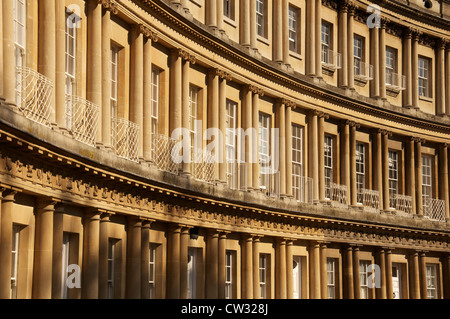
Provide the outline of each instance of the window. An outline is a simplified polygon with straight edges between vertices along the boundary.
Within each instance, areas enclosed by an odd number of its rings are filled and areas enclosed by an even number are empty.
[[[265,22],[266,16],[265,12],[266,8],[265,9],[266,4],[265,0],[256,0],[256,15],[257,29],[257,33],[259,36],[266,37],[266,31]]]
[[[197,263],[198,249],[189,247],[188,250],[188,299],[195,299],[197,296],[196,291],[197,293],[196,287],[197,289]]]
[[[293,259],[293,298],[296,299],[300,299],[302,296],[302,284],[301,273],[302,269],[301,258],[300,256],[294,256]]]
[[[197,132],[196,123],[197,118],[198,96],[198,88],[192,86],[190,87],[189,98],[189,110],[190,122],[189,120],[190,125],[189,129],[191,142],[191,151],[192,157],[194,154],[194,144],[196,140],[197,136]],[[195,160],[193,157],[191,160]]]
[[[237,165],[236,161],[237,157],[236,146],[236,136],[235,132],[237,120],[237,103],[227,100],[226,105],[226,150],[227,172],[227,181],[228,185],[232,188],[237,189]]]
[[[361,143],[356,143],[356,175],[357,197],[357,203],[362,204],[363,202],[363,190],[365,187],[365,145]]]
[[[268,267],[267,269],[268,263],[268,259],[266,254],[260,254],[259,261],[259,267],[260,295],[260,299],[266,299],[267,297],[267,281],[268,277],[267,273]]]
[[[115,119],[118,115],[118,72],[119,50],[117,47],[113,46],[111,48],[111,117]]]
[[[426,273],[427,293],[427,299],[437,299],[437,269],[436,265],[426,265]]]
[[[65,80],[66,78],[65,87],[65,91],[66,95],[74,95],[76,91],[76,31],[76,27],[71,26],[71,24],[66,23],[65,30],[66,37],[65,43],[66,41],[65,58],[66,58],[65,65]],[[66,12],[66,22],[72,14],[72,12]]]
[[[260,171],[260,187],[266,189],[269,187],[268,183],[268,179],[262,175],[266,175],[269,173],[270,157],[270,123],[271,117],[268,115],[263,113],[259,113],[259,149]]]
[[[370,275],[368,272],[369,261],[360,261],[359,267],[360,283],[360,299],[368,299],[368,293],[369,289],[368,284],[368,280]]]
[[[114,299],[115,295],[114,291],[115,285],[115,258],[117,241],[113,239],[109,239],[108,244],[108,294],[108,298],[110,299]]]
[[[159,98],[160,74],[160,70],[156,68],[152,68],[152,99],[151,130],[152,136],[158,133],[158,128],[159,108]]]
[[[425,58],[419,57],[418,62],[418,86],[419,96],[429,97],[430,96],[429,87],[429,68],[430,62],[429,64],[429,59]]]
[[[329,135],[325,135],[324,142],[325,142],[324,149],[324,154],[325,176],[325,185],[326,191],[325,195],[327,199],[331,198],[330,188],[333,181],[333,138]]]
[[[234,255],[232,251],[226,251],[225,270],[226,277],[225,280],[225,299],[233,299],[233,278],[234,274],[233,269]]]
[[[396,207],[395,198],[398,193],[398,153],[395,151],[389,150],[388,152],[389,178],[389,182],[388,180],[389,185],[390,207],[391,208],[395,209]]]
[[[397,51],[394,49],[390,47],[386,47],[386,84],[389,85],[394,85],[395,83],[394,84],[395,79],[393,79],[393,75],[396,71],[396,61]]]
[[[332,27],[330,23],[323,21],[322,20],[321,31],[321,35],[322,57],[322,62],[328,64],[333,63],[332,57],[332,53],[329,52],[332,48],[331,37],[332,33],[331,29]]]
[[[294,6],[290,5],[289,8],[289,50],[297,53],[300,53],[299,28],[299,24],[300,10]]]
[[[327,283],[328,295],[328,299],[336,299],[336,263],[335,259],[331,258],[327,258]]]
[[[292,125],[292,181],[293,193],[295,198],[300,201],[304,201],[304,184],[302,180],[303,174],[302,160],[303,142],[303,127],[296,125]]]
[[[430,209],[430,203],[429,203],[433,196],[432,191],[432,159],[434,159],[430,156],[422,155],[422,187],[423,209],[425,213],[429,207]]]
[[[362,68],[361,62],[363,62],[363,50],[364,40],[362,37],[354,35],[354,74],[357,75],[364,75],[365,72]]]
[[[11,285],[10,298],[13,299],[17,299],[17,292],[18,276],[18,272],[19,250],[19,243],[20,227],[16,225],[13,226],[12,235],[12,248],[11,271]]]
[[[25,0],[14,0],[13,4],[14,16],[14,33],[15,55],[15,67],[21,67],[25,66],[26,39],[26,11]],[[20,105],[21,99],[21,86],[22,78],[21,73],[16,73],[16,104]]]
[[[223,10],[224,16],[232,20],[235,20],[235,0],[223,0],[223,4],[224,6]]]
[[[151,299],[155,299],[156,295],[156,252],[157,246],[152,244],[150,244],[149,249],[149,298]]]
[[[67,279],[67,276],[68,272],[67,272],[69,264],[70,248],[70,235],[64,232],[63,237],[62,258],[62,279],[61,283],[62,299],[66,299],[68,297],[67,292],[68,294],[68,288],[66,283]]]

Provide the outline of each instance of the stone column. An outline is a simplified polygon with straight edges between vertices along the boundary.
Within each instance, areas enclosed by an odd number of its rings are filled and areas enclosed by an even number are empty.
[[[380,210],[387,209],[389,207],[384,207],[383,203],[383,179],[382,175],[383,169],[382,144],[382,136],[381,131],[382,130],[378,129],[373,132],[373,157],[374,161],[373,168],[373,188],[379,192],[379,200]]]
[[[190,227],[182,227],[181,230],[180,241],[179,258],[180,262],[178,270],[180,274],[179,278],[180,294],[180,299],[188,299],[188,289],[187,285],[188,279],[187,275],[188,259],[188,245],[190,237]]]
[[[241,21],[242,29],[240,35],[240,43],[245,47],[250,47],[250,41],[251,25],[250,27],[251,21],[250,16],[251,12],[250,7],[250,0],[249,1],[243,1],[241,8]]]
[[[283,29],[282,33],[283,39],[283,63],[287,65],[290,65],[290,61],[289,32],[289,0],[282,0],[282,21]]]
[[[0,57],[0,81],[1,79],[0,88],[0,99],[4,100],[4,68],[3,57],[4,56]],[[3,1],[0,5],[0,52],[5,53],[3,49]],[[10,17],[11,20],[14,17]]]
[[[404,62],[403,68],[405,75],[406,85],[406,89],[403,93],[403,105],[406,107],[412,107],[413,105],[412,94],[412,90],[413,84],[415,80],[413,82],[412,73],[412,54],[411,50],[412,46],[412,34],[410,29],[405,29],[403,35],[403,64]]]
[[[11,291],[11,275],[12,253],[11,255],[12,247],[13,214],[16,191],[4,190],[1,196],[1,208],[0,212],[1,216],[0,231],[0,265],[2,269],[0,273],[0,299],[9,299]]]
[[[446,81],[445,88],[446,94],[445,92],[446,98],[446,103],[445,110],[447,115],[450,115],[450,43],[447,43],[445,53],[445,77]]]
[[[170,92],[170,113],[169,135],[171,135],[174,130],[182,127],[182,64],[181,51],[177,49],[171,50],[170,84],[171,89]]]
[[[256,0],[249,0],[250,4],[250,13],[249,11],[250,19],[250,48],[255,49],[256,49],[257,45],[257,33],[256,14]]]
[[[353,31],[354,19],[354,10],[356,10],[352,7],[348,7],[348,13],[347,36],[347,50],[348,58],[347,62],[348,68],[348,88],[350,89],[354,89],[354,56],[353,52],[354,42],[354,35]]]
[[[252,91],[249,85],[245,85],[243,89],[243,103],[242,108],[243,126],[245,131],[253,129],[252,124]],[[244,159],[248,166],[247,173],[247,184],[249,190],[253,189],[253,174],[252,155],[253,147],[257,146],[253,144],[253,137],[251,133],[242,141],[245,143],[245,147],[242,151],[245,155]]]
[[[320,268],[321,294],[321,298],[324,299],[328,299],[327,270],[327,244],[325,243],[320,243]]]
[[[379,33],[379,88],[380,96],[382,99],[386,99],[386,35],[385,37],[386,31],[386,24],[389,22],[385,19],[382,19],[381,22]]]
[[[287,280],[286,273],[286,239],[276,238],[276,265],[275,269],[276,277],[276,299],[287,299],[286,278]]]
[[[136,217],[131,217],[128,219],[127,240],[127,259],[126,266],[127,270],[126,281],[126,299],[138,299],[142,296],[140,295],[141,289],[140,279],[141,273],[141,236],[142,220]]]
[[[357,176],[356,163],[356,128],[357,124],[353,122],[350,122],[350,178],[350,184],[348,188],[349,193],[350,197],[350,205],[355,207],[357,204],[357,181],[356,174]]]
[[[436,114],[441,115],[446,113],[446,103],[445,88],[446,84],[445,77],[445,55],[446,39],[440,39],[437,44],[436,53],[437,66],[436,69],[437,76],[436,77]]]
[[[258,236],[254,236],[253,239],[253,254],[252,258],[253,262],[253,299],[259,299],[261,298],[260,291],[260,285],[259,270],[259,266],[260,244],[260,237]]]
[[[450,219],[449,210],[450,212],[450,202],[449,181],[448,166],[449,168],[448,161],[448,154],[449,144],[445,143],[440,146],[439,155],[439,198],[445,201],[445,215],[447,220]]]
[[[419,268],[420,288],[420,299],[427,299],[427,282],[426,273],[425,252],[419,252]]]
[[[65,53],[66,35],[65,31],[66,29],[66,20],[65,3],[62,1],[54,1],[55,3],[55,44],[55,81],[54,85],[55,97],[55,117],[56,125],[60,128],[65,128],[66,126],[65,94],[65,77],[66,57]],[[102,120],[99,120],[99,125],[98,130],[101,130],[101,126]]]
[[[315,10],[316,12],[316,0],[307,0],[306,3],[306,43],[308,43],[306,54],[306,74],[312,76],[316,75],[316,60],[317,56],[316,51],[316,44],[315,46],[316,38],[315,32],[316,30],[316,25],[315,21],[316,17]]]
[[[258,88],[254,88],[254,91],[252,103],[252,127],[256,135],[253,138],[254,144],[252,147],[252,156],[253,162],[248,168],[249,170],[252,169],[252,173],[253,181],[252,183],[253,189],[260,190],[260,180],[259,151],[259,104],[260,96],[264,96],[264,91]]]
[[[52,269],[53,247],[53,221],[55,205],[54,201],[43,199],[39,199],[36,208],[36,226],[35,239],[34,262],[33,285],[32,299],[50,299],[52,296]]]
[[[141,234],[141,275],[140,273],[141,290],[140,297],[143,299],[149,299],[150,295],[149,290],[149,272],[150,250],[150,229],[152,221],[148,220],[142,221]]]
[[[415,190],[416,196],[416,213],[419,217],[423,217],[424,213],[423,209],[422,186],[422,153],[421,155],[422,142],[424,142],[424,140],[420,138],[416,138],[415,145],[415,157],[416,155],[415,164],[415,172],[416,186]]]
[[[413,32],[412,43],[411,59],[412,63],[412,73],[411,71],[412,77],[412,107],[417,108],[419,107],[419,102],[418,81],[417,83],[418,75],[418,42],[420,34],[416,31]]]
[[[343,276],[344,288],[344,298],[347,299],[354,299],[354,293],[353,272],[353,257],[352,253],[353,251],[352,246],[348,246],[344,248],[345,259],[344,257],[345,264],[344,262],[344,266]]]
[[[342,87],[348,87],[348,63],[349,55],[348,48],[347,27],[348,19],[347,15],[348,11],[348,6],[346,2],[340,2],[339,5],[339,26],[338,30],[339,34],[338,38],[339,44],[339,50],[342,55],[341,68],[338,70],[339,74],[339,85]]]
[[[63,218],[66,211],[66,205],[57,204],[55,208],[53,220],[53,243],[52,276],[52,299],[62,299],[62,278],[63,270],[67,275],[67,269],[63,269],[62,264],[62,254],[64,233],[63,230]],[[83,282],[81,286],[84,286]]]
[[[166,294],[168,299],[179,299],[183,297],[179,294],[182,287],[180,287],[181,280],[180,282],[180,240],[181,226],[177,225],[170,225],[168,236],[168,240],[167,273],[167,290]],[[187,287],[187,281],[186,284]]]
[[[286,124],[285,125],[285,129],[286,151],[286,160],[285,158],[286,166],[286,194],[289,198],[293,196],[292,181],[292,114],[292,107],[296,106],[291,103],[287,103],[285,111],[286,112],[285,119]]]
[[[84,218],[84,224],[83,257],[83,282],[82,297],[85,299],[97,299],[99,296],[99,256],[100,222],[100,215],[98,211],[93,210],[87,212]]]
[[[227,78],[230,78],[229,75],[224,75],[219,82],[219,128],[222,134],[223,142],[221,146],[222,157],[219,163],[219,178],[220,182],[225,183],[227,182],[227,175],[226,142],[226,103],[227,95],[226,97],[227,85]]]
[[[320,282],[321,276],[320,270],[321,272],[320,265],[320,245],[318,242],[314,242],[310,244],[311,254],[310,258],[312,259],[311,267],[312,274],[311,281],[311,289],[310,298],[313,299],[320,299],[321,297],[321,286]]]
[[[279,129],[279,161],[280,183],[280,196],[284,197],[286,194],[286,143],[285,110],[285,105],[282,100],[278,100],[276,107],[276,118],[277,126]]]
[[[384,65],[381,65],[380,60],[380,38],[379,27],[374,27],[370,30],[371,38],[370,36],[371,44],[371,52],[370,56],[371,60],[371,64],[373,65],[373,81],[371,81],[371,97],[377,98],[380,97],[380,68]],[[385,63],[384,66],[385,68]]]
[[[217,28],[221,33],[225,33],[224,29],[224,25],[223,21],[224,15],[223,8],[224,10],[223,1],[218,0],[217,8],[216,12],[217,18]]]
[[[381,287],[376,289],[376,293],[377,299],[386,299],[387,285],[387,280],[392,280],[391,278],[387,278],[386,274],[388,270],[386,264],[385,252],[384,248],[382,248],[377,252],[378,258],[377,264],[380,266],[381,272],[381,277],[380,279]]]
[[[217,6],[223,5],[221,0],[219,4],[218,5],[217,0],[210,0],[206,2],[206,6],[207,10],[206,15],[207,26],[215,30],[217,29]]]
[[[419,256],[418,252],[413,252],[410,256],[410,261],[409,259],[410,267],[410,283],[411,299],[420,299],[420,285],[419,264]]]
[[[415,137],[411,137],[407,139],[406,144],[406,183],[407,187],[406,188],[406,194],[412,198],[412,214],[416,214],[416,189],[415,184],[416,186],[415,169]]]
[[[287,299],[293,299],[294,297],[294,293],[293,272],[293,241],[291,240],[287,240],[286,245],[286,267],[287,271],[286,272],[287,277],[286,281],[287,295]]]
[[[215,69],[211,69],[209,73],[208,98],[209,102],[208,115],[208,128],[219,129],[219,80],[220,82],[219,74],[219,70]],[[215,179],[219,181],[219,165],[218,165],[220,153],[219,147],[220,143],[220,140],[216,134],[214,137],[214,142],[217,144],[213,150],[213,154],[215,159]]]
[[[226,264],[226,248],[227,232],[220,231],[219,235],[218,246],[218,298],[221,299],[225,299],[225,290],[226,270],[225,268]]]
[[[252,261],[253,255],[252,249],[253,241],[253,237],[250,235],[243,235],[243,245],[242,254],[243,252],[242,261],[242,299],[253,299],[253,265]]]
[[[318,162],[314,162],[318,164],[318,174],[319,194],[319,200],[324,202],[325,198],[325,173],[324,164],[325,166],[324,159],[324,124],[326,115],[322,113],[318,116],[318,135],[317,139],[318,143],[316,147],[318,147]]]
[[[218,259],[219,255],[218,249],[219,233],[215,230],[210,230],[207,235],[206,242],[206,299],[218,299]]]
[[[109,226],[111,213],[104,213],[101,215],[100,226],[99,254],[99,265],[100,269],[108,269],[108,253],[109,235],[109,229],[108,231]],[[108,271],[99,271],[99,291],[98,295],[99,299],[108,299]]]
[[[321,53],[322,49],[321,44],[321,36],[322,16],[321,9],[322,5],[322,1],[320,0],[315,0],[315,22],[314,20],[315,26],[315,31],[314,35],[315,37],[314,41],[315,49],[315,73],[316,77],[321,78],[322,76],[322,64]]]
[[[15,103],[15,62],[14,17],[14,13],[13,8],[14,4],[14,0],[2,0],[2,15],[3,25],[2,23],[3,31],[2,35],[3,37],[3,52],[2,50],[3,67],[2,72],[3,70],[3,92],[6,102],[11,103]],[[44,7],[48,3],[43,3]],[[43,16],[39,15],[43,20]]]
[[[103,14],[102,21],[102,39],[101,43],[102,47],[102,107],[100,115],[102,125],[101,126],[101,140],[104,147],[108,149],[112,147],[111,132],[112,132],[111,121],[111,81],[112,74],[111,57],[111,10],[106,9]]]
[[[443,269],[443,281],[444,283],[443,296],[445,299],[449,299],[450,295],[450,254],[447,254],[442,257]]]
[[[390,248],[385,251],[386,263],[386,281],[387,279],[386,285],[387,299],[393,299],[393,292],[392,273],[392,256]]]
[[[354,298],[357,299],[361,299],[360,290],[360,283],[359,264],[360,260],[359,259],[359,247],[354,245],[353,250],[353,270],[354,290]]]
[[[158,38],[156,34],[149,30],[145,35],[146,40],[143,45],[143,129],[142,127],[143,135],[143,156],[144,160],[149,162],[152,161],[152,147],[153,143],[152,126],[152,112],[153,107],[152,103],[153,93],[152,78],[153,74],[152,63],[152,46],[153,42],[157,42]]]
[[[319,159],[318,144],[318,129],[317,131],[318,123],[318,114],[315,110],[310,113],[308,129],[309,127],[309,151],[310,149],[309,156],[309,165],[308,165],[310,177],[313,179],[313,198],[314,202],[319,202],[319,169],[318,165],[313,164],[318,163]]]
[[[54,0],[39,0],[38,11],[38,39],[39,37],[38,71],[49,79],[54,85],[56,78],[56,59],[55,55],[56,47],[56,40],[55,35],[56,31],[55,2]],[[14,98],[15,74],[15,70],[8,70],[15,67],[14,54],[9,61],[4,60],[5,74],[5,95],[10,93],[8,92],[12,89],[12,101]],[[6,54],[10,53],[9,50],[14,50],[14,22],[4,16],[4,39],[8,42],[4,43],[4,49]],[[49,121],[53,124],[55,123],[55,90],[53,90],[51,96],[51,113]],[[9,12],[9,1],[4,1],[3,5],[4,13]],[[11,32],[11,41],[9,41],[8,32]],[[11,29],[7,26],[8,22],[11,22]],[[11,67],[6,63],[12,63]],[[7,47],[12,44],[12,48]],[[8,101],[9,96],[5,96]],[[11,81],[11,83],[6,83],[7,81]],[[89,14],[88,16],[88,23],[89,21]],[[4,57],[8,59],[9,57]]]
[[[283,34],[283,30],[283,4],[284,0],[274,0],[273,10],[274,18],[274,22],[273,29],[274,27],[273,48],[273,61],[280,63],[284,62],[283,61]]]
[[[340,183],[347,186],[349,191],[351,186],[351,174],[350,163],[351,159],[350,150],[350,123],[352,122],[348,121],[343,122],[340,128],[340,138],[341,144],[340,161],[341,165],[340,170]]]
[[[184,129],[191,129],[190,116],[190,71],[191,61],[187,53],[182,53],[184,54],[183,58],[184,62],[182,64],[182,86],[181,93],[182,99],[181,112],[182,116],[181,123],[181,127]],[[183,162],[182,165],[183,174],[192,174],[192,167],[191,163],[195,161],[195,158],[192,158],[189,146],[190,141],[190,137],[184,135],[183,140],[183,146],[184,150],[188,151],[189,159],[187,162]],[[197,146],[201,148],[201,145]]]
[[[87,69],[87,77],[86,96],[88,100],[96,105],[100,108],[99,114],[102,114],[102,4],[95,0],[88,0],[87,5],[87,65],[89,66]],[[96,142],[101,143],[101,124],[97,131]]]
[[[388,145],[388,141],[389,135],[393,134],[392,133],[384,130],[382,132],[382,168],[383,172],[382,176],[383,190],[383,209],[388,210],[390,206],[389,182],[389,160]]]

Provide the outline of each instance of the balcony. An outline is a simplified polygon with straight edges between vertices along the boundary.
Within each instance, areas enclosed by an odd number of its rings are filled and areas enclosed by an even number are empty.
[[[331,75],[333,74],[336,69],[340,69],[341,68],[341,64],[342,56],[340,53],[330,50],[331,49],[322,48],[322,60],[321,60],[324,70]]]
[[[260,189],[262,193],[269,197],[276,198],[280,198],[280,174],[278,170],[277,172],[270,174],[264,174],[260,173]]]
[[[29,68],[23,67],[16,67],[16,105],[26,118],[46,126],[50,126],[50,118],[52,110],[52,105],[53,83],[48,78]]]
[[[341,185],[334,183],[328,183],[330,184],[326,186],[325,190],[326,198],[330,200],[330,205],[334,207],[343,208],[348,208],[348,187],[345,185]]]
[[[379,191],[375,190],[363,189],[359,189],[357,195],[357,202],[362,204],[363,206],[363,211],[374,213],[379,213],[380,211],[380,195]]]
[[[424,217],[435,221],[445,222],[446,221],[445,214],[445,202],[446,201],[427,197],[424,197],[423,202],[423,207]]]
[[[139,160],[138,156],[139,138],[139,126],[134,123],[122,118],[112,118],[112,142],[113,148],[116,154],[120,157],[133,161],[138,162]]]
[[[227,184],[231,190],[238,190],[247,191],[247,185],[248,187],[247,179],[248,163],[240,163],[237,161],[232,161],[227,163]]]
[[[407,195],[393,194],[391,194],[390,199],[390,207],[395,209],[397,214],[402,215],[406,217],[412,217],[412,197]]]
[[[193,161],[191,165],[192,178],[208,183],[214,183],[216,174],[215,175],[216,169],[216,159],[214,155],[209,151],[198,148],[193,150]]]
[[[170,173],[174,174],[178,174],[180,169],[180,163],[176,163],[173,159],[173,155],[178,154],[180,149],[178,141],[165,135],[159,134],[153,134],[152,139],[152,160],[154,165],[160,170]]]
[[[299,202],[304,203],[313,204],[313,179],[308,177],[300,176],[293,176],[293,180],[294,192],[293,197]]]
[[[401,91],[406,89],[406,77],[403,75],[392,72],[386,71],[386,89],[388,93],[390,93],[395,96]]]
[[[66,128],[72,132],[74,139],[91,146],[95,146],[95,143],[98,126],[99,107],[96,105],[80,97],[71,95],[66,95]]]
[[[355,80],[365,85],[368,81],[373,79],[373,66],[358,59],[354,59],[354,72]]]

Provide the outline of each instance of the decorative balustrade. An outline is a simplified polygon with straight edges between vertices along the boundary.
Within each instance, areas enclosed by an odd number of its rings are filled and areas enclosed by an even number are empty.
[[[345,185],[341,185],[334,183],[328,183],[330,184],[326,186],[326,194],[330,196],[328,198],[330,201],[331,206],[345,208],[349,207],[348,206],[348,187]]]
[[[294,178],[293,176],[294,194],[294,198],[299,202],[312,204],[313,202],[313,179],[309,177],[301,176],[295,176]]]
[[[98,127],[99,115],[99,107],[89,101],[80,97],[71,95],[66,95],[66,128],[72,132],[74,138],[79,141],[88,145],[95,146],[95,141]]]
[[[354,62],[354,71],[355,79],[358,79],[362,81],[372,80],[373,78],[373,66],[357,59],[355,59]]]
[[[192,154],[193,161],[191,164],[191,169],[192,175],[195,179],[203,181],[209,183],[214,183],[215,181],[216,163],[216,159],[214,155],[210,151],[204,150],[198,148],[193,150],[193,156]]]
[[[247,179],[248,163],[240,163],[237,161],[232,161],[227,163],[227,183],[230,189],[237,190],[247,191],[248,184]]]
[[[46,126],[50,126],[50,118],[52,110],[51,101],[52,101],[53,83],[46,77],[30,68],[22,67],[16,67],[16,85],[15,89],[16,93],[16,105],[26,118]]]
[[[428,218],[432,220],[444,222],[446,221],[445,214],[445,202],[446,201],[437,199],[426,197],[423,200],[423,207],[424,217]]]
[[[113,148],[115,152],[118,156],[129,160],[139,162],[138,154],[139,140],[139,126],[134,123],[122,118],[112,118],[112,142]]]
[[[340,69],[341,67],[341,63],[342,57],[341,53],[336,52],[329,49],[326,49],[322,48],[322,64],[326,67],[334,69]]]
[[[362,189],[360,190],[361,196],[361,202],[363,206],[363,210],[368,212],[379,213],[380,211],[380,192],[376,190]]]
[[[390,196],[390,207],[395,209],[398,213],[408,216],[412,216],[412,197],[407,195],[394,194]]]
[[[386,72],[386,87],[390,89],[398,91],[407,89],[406,88],[406,77],[403,75],[392,72]]]
[[[172,138],[162,134],[153,134],[152,139],[152,160],[154,165],[160,170],[174,174],[178,174],[180,169],[180,164],[173,160],[179,152],[181,148],[178,143],[178,141]]]

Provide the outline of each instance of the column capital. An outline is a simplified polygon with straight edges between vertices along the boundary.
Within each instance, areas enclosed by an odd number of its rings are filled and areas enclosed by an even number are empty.
[[[346,12],[353,14],[354,14],[356,8],[356,4],[355,1],[351,0],[342,0],[344,1],[340,1],[339,6],[339,11]]]
[[[293,109],[295,109],[297,105],[294,101],[284,98],[279,98],[278,101],[278,103],[283,104],[286,106],[284,107],[289,107]]]
[[[114,0],[99,0],[99,3],[101,3],[104,9],[105,9],[111,12],[112,14],[117,15],[118,13],[118,9],[117,5]]]
[[[353,127],[357,129],[361,128],[360,127],[360,124],[354,121],[350,120],[346,120],[345,123],[347,125],[349,125],[349,127]]]
[[[391,131],[384,129],[379,129],[376,131],[382,135],[382,136],[387,135],[389,137],[391,137],[393,135],[392,131]]]
[[[441,144],[441,145],[444,150],[450,148],[450,143],[447,143],[445,142]]]
[[[218,68],[211,68],[209,72],[210,72],[210,74],[219,76],[220,79],[223,79],[228,81],[232,81],[232,79],[233,79],[231,74],[227,72],[222,69]]]
[[[2,202],[15,201],[15,197],[16,195],[19,191],[15,189],[1,188],[0,189],[0,199]]]
[[[387,25],[391,22],[390,19],[389,19],[385,17],[381,17],[380,22],[380,28],[382,29],[386,29]]]
[[[313,109],[312,114],[318,117],[319,118],[329,119],[329,115],[322,111],[318,110],[314,110]]]
[[[446,50],[444,49],[449,48],[450,43],[450,39],[441,37],[441,39],[440,37],[438,42],[437,40],[437,48],[439,49]]]
[[[419,137],[410,137],[411,141],[415,141],[413,142],[418,143],[422,144],[426,143],[426,139]]]
[[[255,94],[257,94],[261,96],[264,96],[265,94],[264,90],[261,88],[255,85],[251,84],[247,84],[245,85],[248,90]]]
[[[131,27],[131,31],[136,33],[138,34],[142,34],[145,38],[149,38],[153,40],[152,41],[156,42],[159,40],[158,35],[157,33],[147,26],[143,24],[135,24]]]
[[[197,60],[195,56],[191,54],[187,51],[182,48],[173,48],[171,51],[171,53],[177,57],[179,57],[186,61],[188,61],[192,64],[195,64]]]

